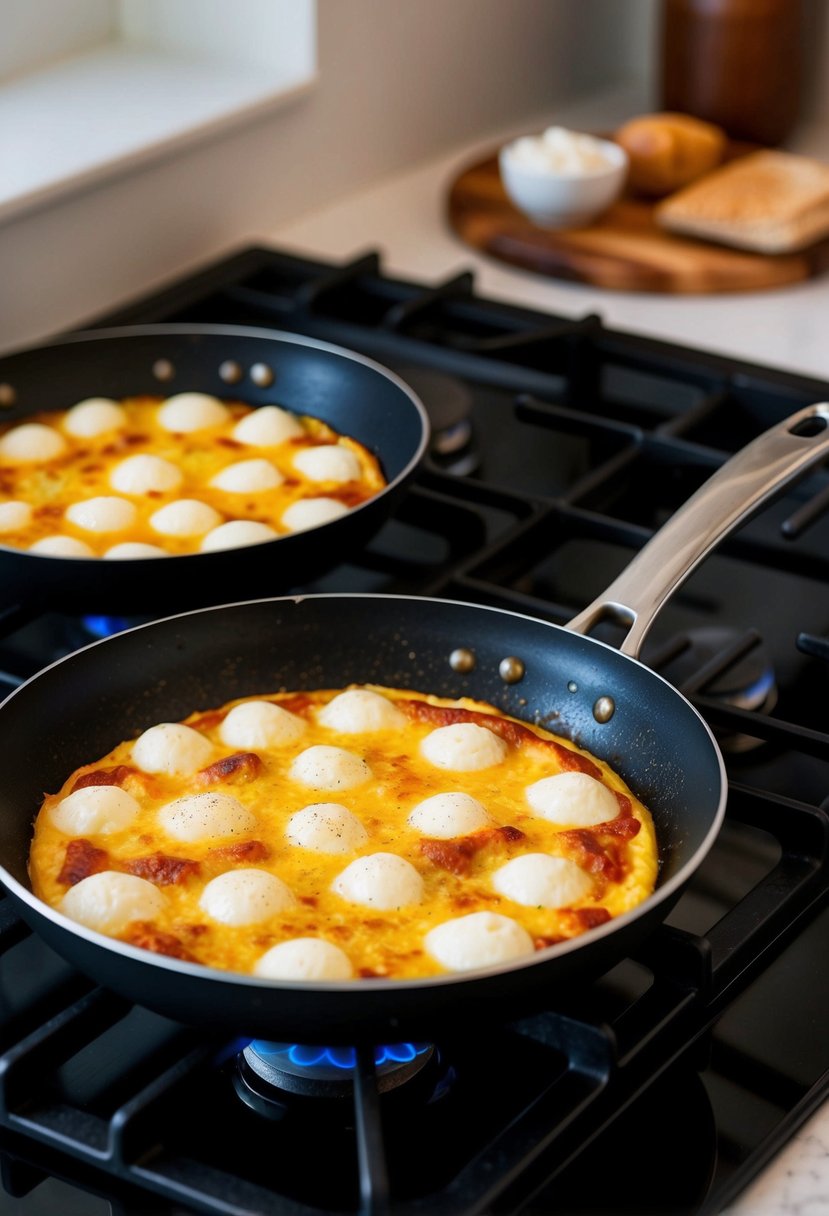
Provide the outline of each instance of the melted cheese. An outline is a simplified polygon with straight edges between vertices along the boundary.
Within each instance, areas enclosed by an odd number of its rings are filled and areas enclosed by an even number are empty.
[[[147,881],[161,896],[154,908],[136,904],[137,927],[116,916],[110,933],[152,948],[177,950],[203,964],[285,980],[368,976],[421,977],[512,962],[633,908],[653,890],[657,872],[656,842],[649,813],[608,766],[538,727],[516,722],[479,703],[367,686],[347,689],[251,696],[193,714],[185,723],[159,723],[70,775],[60,790],[46,797],[36,823],[29,865],[34,891],[50,905],[104,924],[110,896],[88,905],[83,891],[109,887],[84,877],[83,858],[117,878]],[[468,770],[439,768],[421,752],[424,742],[455,726],[474,726],[471,738],[492,737],[494,764]],[[573,795],[566,823],[552,822],[531,805],[527,790],[556,780]],[[581,790],[589,813],[598,788],[611,822],[582,827],[577,792]]]
[[[181,393],[166,399],[142,395],[117,401],[94,397],[62,411],[41,411],[24,422],[0,427],[0,536],[4,545],[54,556],[106,557],[111,560],[158,556],[153,550],[121,549],[120,545],[151,545],[171,555],[216,551],[265,541],[339,518],[383,489],[386,483],[376,457],[359,442],[337,433],[320,420],[270,405],[257,408],[196,393]],[[327,468],[332,475],[321,481],[317,473]],[[301,472],[307,461],[312,474]]]

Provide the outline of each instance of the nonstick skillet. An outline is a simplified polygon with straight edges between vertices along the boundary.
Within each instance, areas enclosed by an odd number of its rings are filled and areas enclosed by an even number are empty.
[[[32,554],[0,544],[0,609],[22,599],[43,605],[58,600],[62,610],[156,614],[252,596],[280,594],[317,576],[360,548],[386,519],[395,500],[417,468],[428,442],[428,418],[417,396],[394,373],[358,354],[317,340],[271,330],[229,326],[168,324],[130,327],[74,334],[0,358],[0,423],[17,423],[38,410],[64,409],[88,397],[122,398],[142,394],[167,396],[181,391],[199,391],[257,406],[275,404],[323,419],[337,431],[361,441],[379,460],[388,484],[380,493],[342,517],[312,529],[255,545],[212,553],[133,560],[72,559]]]
[[[550,1008],[578,982],[594,977],[625,957],[669,912],[714,842],[724,815],[727,788],[721,754],[705,722],[683,696],[634,657],[659,606],[716,542],[775,492],[829,454],[829,404],[808,407],[753,442],[723,468],[674,516],[603,595],[566,628],[487,607],[436,599],[356,595],[311,596],[239,603],[172,617],[105,639],[55,663],[15,691],[0,708],[0,876],[25,920],[56,950],[103,985],[175,1019],[269,1039],[338,1044],[425,1039],[468,1022],[519,1016],[537,1007]],[[75,767],[105,754],[117,742],[159,721],[181,719],[192,711],[280,688],[340,687],[351,682],[368,682],[486,700],[517,717],[548,723],[615,767],[653,813],[661,853],[657,891],[639,907],[595,929],[506,966],[415,981],[277,982],[205,968],[143,951],[79,926],[37,900],[28,888],[26,863],[32,823],[44,789],[56,790]],[[608,614],[626,622],[631,629],[621,651],[583,635],[595,621]],[[523,679],[506,684],[500,675],[505,657],[524,665]],[[450,657],[460,647],[475,653],[473,669],[458,672]]]

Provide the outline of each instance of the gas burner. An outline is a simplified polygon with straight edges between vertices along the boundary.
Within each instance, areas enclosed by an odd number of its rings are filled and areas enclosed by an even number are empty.
[[[272,1114],[272,1107],[281,1110],[286,1094],[319,1098],[344,1098],[353,1096],[357,1053],[354,1047],[310,1046],[253,1039],[237,1057],[238,1070],[233,1079],[237,1092],[248,1105],[261,1113]],[[396,1089],[419,1074],[434,1055],[434,1047],[430,1044],[402,1043],[374,1048],[374,1060],[378,1091],[382,1094]]]
[[[778,693],[771,656],[763,640],[726,627],[704,627],[690,630],[663,648],[662,656],[646,657],[646,661],[657,667],[666,678],[688,695],[698,692],[732,707],[750,712],[769,713],[776,705]],[[762,740],[743,734],[718,735],[721,749],[733,753],[747,752],[762,745]]]
[[[460,476],[465,476],[477,471],[480,458],[474,443],[471,418],[473,410],[473,393],[468,384],[453,376],[435,369],[413,366],[396,366],[395,370],[420,398],[428,414],[431,426],[430,456],[441,468]]]

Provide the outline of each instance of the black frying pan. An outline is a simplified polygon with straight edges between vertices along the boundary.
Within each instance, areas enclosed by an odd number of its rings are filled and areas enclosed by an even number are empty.
[[[684,697],[633,657],[656,609],[718,539],[789,480],[829,453],[829,406],[813,406],[746,447],[670,521],[599,600],[566,628],[486,607],[433,599],[354,595],[315,596],[241,603],[173,617],[95,643],[49,667],[12,694],[0,708],[0,876],[27,922],[53,947],[102,984],[176,1019],[270,1039],[342,1043],[423,1040],[464,1021],[518,1016],[536,1007],[550,1007],[575,981],[595,976],[619,961],[666,916],[714,842],[724,814],[726,791],[723,761],[708,727]],[[44,791],[58,788],[73,768],[107,752],[116,742],[161,720],[174,720],[233,698],[285,688],[334,687],[365,681],[490,701],[516,717],[549,722],[613,765],[654,813],[661,865],[656,892],[636,909],[579,937],[508,966],[417,981],[275,982],[210,969],[154,955],[83,928],[36,900],[27,885],[26,862],[33,819]],[[633,623],[622,652],[580,634],[607,612]],[[505,685],[498,668],[505,657],[518,657],[526,668],[522,681]],[[476,667],[463,675],[448,660],[458,646],[475,651]]]
[[[42,409],[64,409],[89,396],[120,398],[143,393],[164,396],[183,391],[199,391],[257,406],[273,404],[321,418],[339,432],[361,441],[379,460],[388,483],[382,492],[342,517],[315,528],[253,546],[212,553],[133,560],[72,559],[38,555],[0,545],[0,607],[9,602],[12,587],[16,598],[45,603],[57,598],[63,610],[130,613],[157,612],[160,601],[174,611],[254,595],[283,593],[317,576],[363,545],[386,518],[396,497],[415,471],[428,441],[428,419],[418,397],[394,374],[363,356],[317,340],[263,329],[212,325],[150,325],[74,334],[0,358],[0,401],[13,403],[0,411],[0,423],[17,422]]]

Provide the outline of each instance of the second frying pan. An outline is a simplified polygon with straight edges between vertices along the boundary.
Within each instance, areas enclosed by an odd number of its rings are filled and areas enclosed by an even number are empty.
[[[255,595],[283,593],[321,574],[364,544],[386,519],[395,500],[414,473],[427,447],[429,428],[425,410],[416,395],[392,372],[359,354],[316,340],[271,330],[229,326],[169,324],[131,327],[74,334],[0,358],[0,384],[4,401],[13,403],[0,412],[0,423],[17,423],[38,410],[64,409],[88,397],[122,398],[142,394],[166,396],[183,391],[198,391],[256,406],[278,404],[297,413],[313,415],[365,445],[379,460],[388,484],[381,493],[332,522],[257,545],[211,553],[122,561],[43,556],[0,545],[0,609],[19,598],[44,604],[57,600],[63,611],[137,614],[189,608]]]
[[[25,919],[51,946],[100,983],[177,1020],[268,1039],[339,1044],[427,1039],[466,1022],[516,1017],[536,1007],[550,1007],[576,983],[618,963],[666,916],[713,845],[725,812],[726,786],[722,758],[707,725],[683,696],[634,657],[658,606],[719,538],[775,491],[829,453],[829,406],[812,406],[776,427],[743,450],[674,516],[597,602],[566,628],[478,605],[422,598],[352,595],[315,596],[242,603],[177,616],[113,636],[65,658],[34,677],[0,705],[0,876]],[[156,722],[175,720],[229,700],[279,689],[334,688],[364,681],[489,701],[515,717],[548,722],[615,767],[654,814],[661,870],[655,892],[635,909],[594,929],[506,966],[413,981],[275,982],[162,957],[86,929],[33,897],[26,869],[33,820],[45,789],[57,790],[72,770]],[[624,653],[580,633],[608,613],[633,626]],[[519,684],[505,684],[500,675],[502,659],[520,658],[526,672]],[[460,675],[449,661],[458,646],[475,652],[475,668]]]

